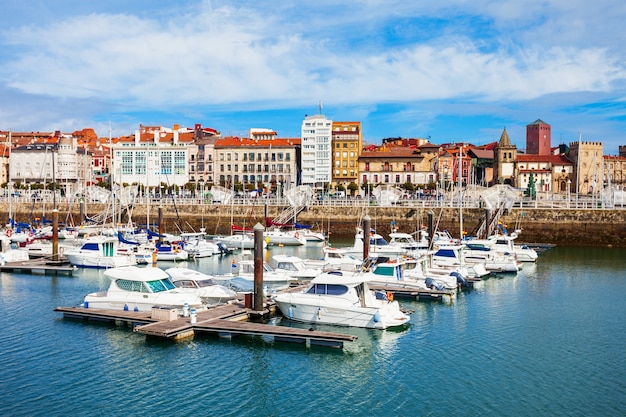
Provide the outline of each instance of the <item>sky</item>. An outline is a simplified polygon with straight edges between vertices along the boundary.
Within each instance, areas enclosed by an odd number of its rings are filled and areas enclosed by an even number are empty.
[[[197,123],[219,130],[222,135],[248,136],[249,128],[270,128],[281,137],[300,137],[303,117],[321,113],[333,121],[361,121],[364,141],[377,144],[387,137],[429,138],[432,143],[467,142],[478,146],[499,140],[505,127],[513,144],[523,151],[526,145],[526,126],[539,118],[552,126],[552,146],[580,140],[604,142],[604,154],[617,155],[619,145],[626,145],[626,4],[623,0],[443,0],[434,2],[397,0],[310,1],[128,0],[86,1],[80,0],[4,0],[0,17],[0,130],[73,132],[91,126],[101,137],[130,135],[141,126],[192,126]]]

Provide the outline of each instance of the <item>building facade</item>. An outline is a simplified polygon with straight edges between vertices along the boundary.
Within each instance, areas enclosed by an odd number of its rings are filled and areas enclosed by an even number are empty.
[[[233,137],[218,138],[215,143],[215,167],[216,183],[228,189],[242,190],[263,189],[275,192],[280,195],[285,191],[297,185],[297,175],[299,171],[298,161],[300,144],[300,138],[284,139],[280,138],[270,139],[256,139]]]
[[[540,119],[538,119],[527,126],[526,141],[526,154],[545,155],[549,155],[551,152],[551,126]]]
[[[332,164],[333,168],[332,181],[335,186],[340,184],[345,187],[352,182],[356,183],[358,180],[358,164],[360,152],[362,145],[362,134],[360,122],[332,122]]]
[[[585,195],[590,194],[594,194],[602,185],[604,181],[603,146],[602,142],[585,142],[580,141],[576,142],[571,142],[569,146],[569,158],[575,162],[574,168],[573,179],[574,188],[572,192]]]
[[[384,140],[381,146],[369,146],[362,150],[359,160],[359,185],[370,184],[374,186],[381,184],[400,186],[409,183],[421,188],[426,188],[428,184],[437,182],[436,163],[438,146],[434,147],[420,140],[412,139],[396,139],[392,141]]]
[[[314,188],[321,189],[330,184],[332,180],[332,128],[333,122],[320,114],[306,117],[302,123],[301,134],[301,174],[300,183],[304,185],[308,185]]]
[[[144,184],[151,188],[161,188],[174,186],[183,187],[189,180],[189,145],[193,143],[194,133],[192,129],[180,128],[177,124],[172,128],[149,126],[141,125],[134,135],[118,138],[117,142],[112,145],[113,158],[111,171],[113,182],[122,185]],[[162,192],[155,190],[158,195]]]

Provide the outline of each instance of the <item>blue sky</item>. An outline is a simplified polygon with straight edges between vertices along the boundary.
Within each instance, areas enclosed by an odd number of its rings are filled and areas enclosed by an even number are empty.
[[[433,143],[464,141],[479,145],[498,140],[504,126],[519,149],[525,148],[525,126],[539,118],[552,125],[552,146],[579,140],[604,142],[605,154],[616,154],[626,138],[626,2],[618,0],[445,0],[434,2],[397,0],[327,1],[203,1],[109,0],[100,2],[79,0],[4,0],[0,23],[0,130],[27,131],[71,131],[92,126],[100,136],[108,136],[111,125],[113,136],[132,134],[140,125],[191,126],[197,122],[227,134],[245,136],[251,127],[272,128],[282,137],[299,137],[303,116],[318,113],[320,99],[326,116],[337,121],[362,121],[364,140],[376,144],[386,137],[430,137]]]

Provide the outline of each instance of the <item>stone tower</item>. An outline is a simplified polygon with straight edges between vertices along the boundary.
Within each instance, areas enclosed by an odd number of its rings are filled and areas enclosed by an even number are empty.
[[[601,189],[604,181],[603,158],[603,142],[570,142],[569,158],[574,162],[574,173],[573,171],[574,182],[578,185],[571,191],[576,193],[585,195],[590,194]]]
[[[515,162],[517,158],[517,150],[516,146],[511,144],[506,128],[504,129],[497,146],[494,149],[494,181],[497,183],[502,183],[515,185],[515,179],[514,174]]]
[[[551,126],[538,118],[536,121],[526,126],[526,154],[545,155],[551,155]]]

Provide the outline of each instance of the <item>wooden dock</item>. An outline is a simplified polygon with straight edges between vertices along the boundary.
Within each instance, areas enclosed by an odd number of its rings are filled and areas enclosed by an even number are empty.
[[[13,262],[9,262],[3,265],[0,265],[0,271],[6,271],[10,272],[17,271],[22,271],[29,272],[33,274],[64,274],[71,275],[77,268],[67,261],[55,261],[39,258],[37,259],[31,259],[23,261]]]
[[[133,331],[144,334],[148,336],[178,340],[193,337],[196,333],[203,332],[214,333],[220,336],[229,338],[240,335],[273,337],[275,341],[280,341],[341,348],[345,342],[354,341],[357,337],[353,335],[320,331],[312,329],[304,329],[249,322],[249,317],[259,313],[245,308],[244,303],[232,303],[202,311],[197,314],[196,323],[191,323],[191,317],[178,317],[174,320],[158,320],[154,318],[152,313],[114,310],[93,309],[78,307],[57,307],[54,311],[63,313],[64,317],[126,322],[133,324]]]

